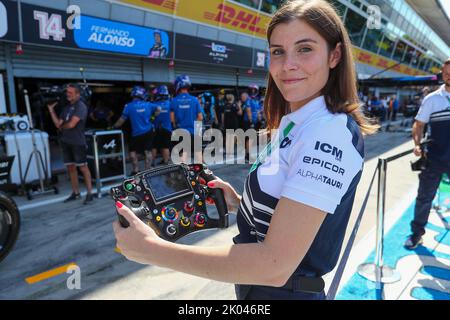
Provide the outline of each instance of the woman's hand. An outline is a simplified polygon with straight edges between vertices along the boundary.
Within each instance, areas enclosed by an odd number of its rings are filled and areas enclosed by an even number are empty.
[[[117,243],[117,247],[128,260],[143,264],[151,264],[152,249],[162,241],[151,227],[142,222],[132,211],[119,202],[116,202],[116,206],[117,212],[121,215],[128,221],[130,226],[126,229],[122,227],[118,221],[113,222],[113,227]]]
[[[218,188],[222,189],[224,194],[225,201],[227,205],[228,210],[231,212],[237,212],[241,199],[241,196],[239,196],[235,189],[227,182],[226,182],[219,178],[214,179],[216,180],[210,181],[207,185],[207,186],[213,189]],[[214,204],[214,202],[212,201],[207,200],[208,205],[209,204]]]

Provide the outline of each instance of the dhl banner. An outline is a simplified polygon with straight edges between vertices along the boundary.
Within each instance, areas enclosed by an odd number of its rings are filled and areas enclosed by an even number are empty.
[[[266,30],[271,18],[269,15],[260,12],[227,0],[120,0],[118,1],[141,7],[193,21],[224,28],[265,39]],[[381,69],[385,69],[396,64],[394,60],[389,59],[359,48],[353,47],[354,56],[357,62],[367,64]],[[427,73],[402,64],[396,66],[391,70],[408,75],[426,75]]]
[[[353,52],[356,62],[367,64],[381,69],[386,69],[398,63],[393,60],[384,57],[370,52],[357,47],[353,47]],[[401,64],[394,67],[390,70],[401,73],[413,76],[418,75],[427,75],[427,73],[417,69],[408,66],[403,64]]]
[[[265,38],[266,28],[271,19],[269,15],[251,9],[226,0],[119,0],[122,2],[172,15],[185,19],[231,30],[262,38]]]

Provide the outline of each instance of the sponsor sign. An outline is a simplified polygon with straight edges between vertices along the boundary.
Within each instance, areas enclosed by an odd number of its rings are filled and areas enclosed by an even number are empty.
[[[113,21],[82,15],[82,9],[81,12],[68,10],[69,12],[26,4],[22,4],[22,12],[24,24],[24,42],[64,47],[69,48],[79,48],[88,50],[109,52],[143,56],[159,59],[162,58],[170,58],[174,55],[171,46],[173,36],[170,32]]]
[[[180,34],[176,34],[176,48],[175,57],[176,59],[206,63],[249,68],[252,66],[252,49],[245,47],[206,39],[198,38]]]
[[[169,58],[171,53],[170,46],[171,43],[169,34],[164,31],[100,19],[86,16],[81,16],[81,28],[74,31],[74,37],[76,45],[80,48],[87,49],[121,53],[145,56],[153,58]]]
[[[253,67],[259,69],[263,69],[268,70],[269,66],[270,59],[270,55],[268,51],[260,50],[256,50],[255,48],[254,52],[254,56],[253,58],[254,60]]]
[[[265,38],[266,28],[271,19],[270,15],[230,1],[218,0],[125,0],[121,0],[121,2],[130,4],[173,16],[189,20],[223,28],[249,35],[253,35],[260,38]]]
[[[376,67],[380,69],[386,69],[392,66],[397,64],[397,62],[393,60],[384,57],[370,52],[353,46],[353,51],[354,57],[357,62],[370,65]],[[427,73],[423,71],[413,68],[403,64],[400,64],[389,70],[413,76],[418,75],[427,75]]]

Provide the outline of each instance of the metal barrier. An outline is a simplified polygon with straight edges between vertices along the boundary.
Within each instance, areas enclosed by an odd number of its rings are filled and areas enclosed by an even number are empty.
[[[396,160],[412,153],[415,149],[411,149],[401,153],[385,159],[380,158],[377,166],[378,174],[377,214],[376,237],[375,260],[374,258],[374,263],[361,264],[358,268],[358,274],[367,279],[376,283],[377,295],[380,299],[384,299],[383,288],[383,284],[388,283],[394,283],[401,280],[401,276],[394,268],[384,265],[383,260],[384,238],[384,223],[385,211],[386,189],[386,183],[387,167],[388,163]],[[428,140],[421,143],[422,147],[430,142],[432,140]]]

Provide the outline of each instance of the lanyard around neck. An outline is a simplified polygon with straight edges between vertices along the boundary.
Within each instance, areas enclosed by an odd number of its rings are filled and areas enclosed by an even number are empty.
[[[283,137],[282,137],[276,141],[273,145],[272,142],[268,144],[258,157],[254,164],[252,166],[250,170],[250,173],[257,169],[260,164],[269,156],[271,155],[272,151],[272,150],[276,150],[284,139],[285,139],[295,126],[295,122],[290,122],[287,127],[283,130]]]

